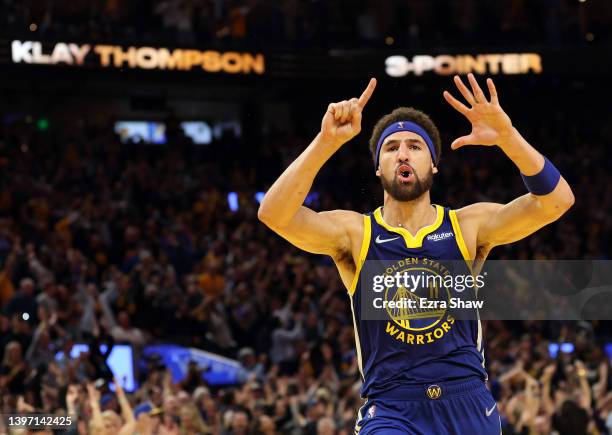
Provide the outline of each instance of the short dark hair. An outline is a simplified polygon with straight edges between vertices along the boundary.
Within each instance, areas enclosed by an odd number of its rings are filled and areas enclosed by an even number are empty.
[[[399,121],[411,121],[421,126],[428,134],[433,142],[435,149],[437,158],[433,165],[439,164],[441,153],[441,141],[438,128],[428,115],[421,111],[410,107],[398,107],[378,120],[374,127],[372,134],[369,141],[369,145],[374,165],[376,162],[376,149],[378,140],[385,129],[390,125]]]

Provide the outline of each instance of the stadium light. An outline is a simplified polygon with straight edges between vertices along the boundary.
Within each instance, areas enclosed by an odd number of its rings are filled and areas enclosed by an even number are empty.
[[[572,353],[574,350],[574,344],[572,343],[550,343],[548,347],[550,357],[552,358],[556,358],[560,350],[563,353]]]
[[[48,130],[50,124],[48,119],[44,118],[39,118],[36,125],[38,130],[40,131],[44,131]]]
[[[227,196],[228,205],[231,211],[235,212],[238,211],[239,207],[238,194],[235,192],[229,192]]]

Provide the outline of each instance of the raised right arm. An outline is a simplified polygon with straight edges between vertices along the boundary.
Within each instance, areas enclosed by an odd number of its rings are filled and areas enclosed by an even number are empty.
[[[300,156],[288,167],[269,189],[261,203],[258,213],[258,218],[270,228],[294,245],[306,251],[317,254],[325,254],[334,257],[348,250],[350,246],[348,234],[342,221],[348,211],[340,210],[317,212],[302,205],[306,196],[310,190],[315,177],[323,165],[335,152],[334,147],[324,142],[319,134]]]
[[[355,222],[357,218],[361,219],[357,213],[343,210],[316,212],[302,205],[313,184],[314,179],[325,162],[344,144],[360,132],[362,110],[374,91],[376,80],[371,78],[368,86],[359,99],[355,98],[344,102],[330,104],[322,120],[321,131],[306,149],[282,174],[269,189],[261,203],[258,213],[258,218],[274,231],[299,248],[312,253],[331,255],[335,260],[351,250],[350,236],[347,229],[351,222]]]

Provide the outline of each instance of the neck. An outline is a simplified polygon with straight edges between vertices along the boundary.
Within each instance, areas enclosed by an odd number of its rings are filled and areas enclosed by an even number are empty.
[[[385,192],[384,197],[384,207],[382,211],[383,218],[388,225],[405,228],[411,233],[414,234],[422,227],[432,224],[436,220],[437,213],[431,202],[429,192],[424,193],[422,196],[411,201],[397,201]]]

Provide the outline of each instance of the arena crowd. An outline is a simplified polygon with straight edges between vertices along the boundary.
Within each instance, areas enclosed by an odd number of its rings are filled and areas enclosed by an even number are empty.
[[[257,221],[255,191],[264,190],[309,141],[294,134],[274,132],[255,153],[244,138],[227,135],[210,146],[196,146],[178,132],[168,131],[168,145],[121,144],[108,125],[54,124],[44,132],[27,120],[3,123],[0,132],[0,392],[2,413],[35,412],[78,415],[78,433],[241,434],[350,434],[361,402],[351,313],[346,292],[330,259],[298,251]],[[608,389],[610,358],[604,347],[611,337],[610,322],[485,321],[485,351],[489,382],[502,415],[504,434],[606,434],[612,427],[612,393]],[[579,121],[559,115],[551,120],[526,125],[525,135],[554,161],[571,183],[578,202],[564,218],[522,242],[492,251],[491,258],[576,258],[609,259],[612,221],[605,211],[611,209],[612,191],[592,187],[607,185],[610,161],[604,158],[611,136],[609,127],[587,130]],[[114,376],[98,349],[100,344],[131,343],[137,350],[146,344],[167,342],[196,347],[239,360],[242,368],[239,385],[222,387],[207,385],[198,366],[191,365],[187,377],[174,383],[166,366],[154,358],[144,361],[135,393],[108,390]],[[443,155],[441,169],[434,182],[433,201],[456,207],[478,200],[506,201],[522,192],[521,179],[511,165],[482,151]],[[316,209],[347,208],[365,212],[376,207],[380,192],[364,142],[360,152],[345,152],[330,162],[317,181],[311,206]],[[55,357],[60,350],[67,356],[74,343],[88,343],[90,350],[76,359]],[[552,357],[547,345],[560,342],[574,343],[574,351]],[[240,208],[233,212],[226,201],[228,191],[238,191]],[[589,148],[588,155],[577,151],[577,143]],[[230,144],[234,159],[226,159]]]

